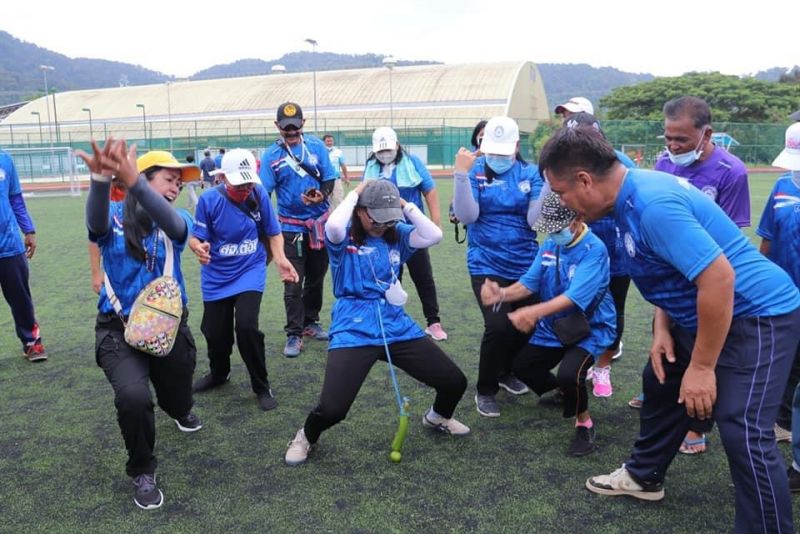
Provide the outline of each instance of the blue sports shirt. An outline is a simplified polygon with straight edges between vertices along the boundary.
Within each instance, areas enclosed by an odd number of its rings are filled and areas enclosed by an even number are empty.
[[[158,239],[153,271],[148,270],[148,261],[138,262],[127,253],[122,223],[124,202],[111,202],[109,208],[110,225],[107,234],[97,237],[97,243],[101,251],[103,265],[116,295],[120,302],[123,314],[127,316],[139,292],[151,281],[164,274],[166,248],[162,239]],[[173,241],[173,275],[180,285],[184,307],[188,301],[181,267],[180,256],[187,243],[189,233],[188,229],[192,227],[192,217],[185,209],[177,209],[178,214],[186,221],[187,233],[183,241]],[[103,313],[116,313],[109,301],[104,286],[99,293],[98,310]],[[148,254],[152,251],[156,237],[160,232],[154,231],[144,239],[143,245]]]
[[[263,292],[265,287],[267,253],[259,238],[259,226],[263,235],[272,236],[279,234],[281,230],[268,195],[262,186],[256,184],[250,197],[257,201],[258,209],[251,210],[241,204],[251,215],[246,214],[227,197],[223,187],[216,187],[199,197],[192,234],[199,239],[210,243],[211,262],[201,267],[201,287],[204,301],[215,301],[248,291]]]
[[[788,173],[778,178],[766,204],[757,231],[758,235],[771,242],[768,258],[784,269],[792,278],[796,286],[800,287],[800,188],[792,179],[792,174]]]
[[[415,187],[398,187],[401,198],[408,202],[416,205],[422,213],[425,213],[423,199],[423,195],[436,188],[435,183],[429,171],[419,157],[405,152],[402,157],[409,158],[412,163],[414,168],[422,181]],[[387,178],[397,186],[397,169],[395,165],[392,169],[391,175]],[[363,174],[361,179],[364,180]],[[382,174],[380,177],[385,178]]]
[[[320,189],[320,181],[328,181],[335,180],[336,174],[331,164],[328,152],[322,141],[312,135],[304,135],[302,143],[291,147],[286,145],[281,138],[265,150],[261,159],[260,177],[263,185],[269,195],[276,191],[279,220],[283,217],[301,220],[316,219],[322,216],[329,209],[329,202],[326,200],[316,205],[304,205],[301,195],[310,189]],[[308,227],[286,223],[281,223],[282,231],[308,233]],[[319,173],[319,179],[309,174],[298,165],[296,160],[289,155],[287,150],[291,150],[293,155],[307,167]]]
[[[23,224],[22,232],[33,232],[34,228],[21,197],[22,191],[15,165],[10,155],[0,150],[0,258],[16,256],[25,252],[25,247],[20,232]],[[17,197],[13,202],[12,197]]]
[[[616,313],[612,297],[607,289],[610,281],[608,252],[601,240],[588,229],[576,244],[566,247],[557,245],[549,238],[543,242],[532,265],[519,282],[544,302],[563,294],[585,313],[594,305],[594,310],[589,320],[592,334],[577,344],[596,358],[613,343],[616,335]],[[553,330],[553,321],[572,313],[575,307],[562,312],[542,318],[537,325],[529,344],[552,347],[562,347],[561,343]]]
[[[326,238],[326,244],[336,300],[332,309],[332,322],[330,328],[329,350],[350,347],[383,345],[384,340],[380,330],[382,322],[387,344],[421,338],[425,335],[422,330],[406,313],[403,307],[390,304],[384,299],[384,293],[400,271],[400,267],[417,250],[410,246],[409,238],[415,226],[403,223],[396,225],[398,241],[391,245],[382,238],[367,236],[363,245],[358,245],[349,237],[335,245]]]
[[[735,273],[734,318],[783,315],[800,307],[800,294],[786,273],[758,252],[736,225],[714,201],[684,179],[656,171],[629,169],[618,195],[613,214],[623,238],[628,272],[644,298],[665,311],[673,321],[685,328],[697,329],[697,289],[693,282],[718,256],[725,254]]]
[[[536,256],[538,248],[535,231],[528,225],[527,214],[530,201],[539,197],[543,184],[537,165],[516,161],[511,169],[489,181],[486,176],[485,156],[481,156],[475,162],[469,176],[472,192],[480,211],[478,219],[468,226],[467,266],[471,276],[493,275],[509,280],[518,280],[528,269]]]

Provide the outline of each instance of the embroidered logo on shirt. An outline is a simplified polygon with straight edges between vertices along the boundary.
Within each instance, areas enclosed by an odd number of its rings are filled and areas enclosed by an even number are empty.
[[[718,191],[716,187],[709,185],[705,186],[701,189],[701,190],[704,194],[713,200],[716,201],[717,195],[718,195]]]
[[[572,280],[575,274],[577,266],[573,264],[569,266],[567,278],[571,281]]]
[[[524,194],[528,194],[531,190],[530,181],[526,180],[522,180],[524,181],[519,182],[518,187],[520,191]]]
[[[227,243],[220,246],[219,251],[220,255],[225,256],[241,256],[256,253],[258,240],[247,239],[239,243]]]
[[[624,242],[627,253],[632,258],[636,256],[636,249],[634,240],[632,236],[629,232],[626,232],[624,236]]]

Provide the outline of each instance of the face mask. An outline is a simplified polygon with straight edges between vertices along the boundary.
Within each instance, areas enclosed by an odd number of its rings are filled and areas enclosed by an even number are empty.
[[[387,165],[393,162],[396,158],[397,154],[397,149],[393,150],[383,150],[377,153],[376,154],[376,158],[382,165]]]
[[[509,170],[513,165],[515,161],[514,155],[506,156],[487,154],[486,157],[486,163],[497,175],[502,174]]]
[[[706,129],[704,128],[701,134],[700,141],[694,150],[681,154],[674,154],[666,147],[669,159],[674,164],[683,167],[691,165],[699,159],[702,154],[702,147],[704,140],[704,136]]]
[[[552,233],[549,234],[549,238],[553,240],[557,245],[562,246],[568,245],[574,239],[574,235],[570,228],[566,227],[558,232]]]
[[[407,302],[408,296],[407,292],[404,291],[399,280],[395,279],[384,294],[386,301],[393,305],[402,306]]]
[[[795,170],[797,171],[792,171],[792,180],[795,185],[799,188],[800,188],[800,170]]]
[[[226,191],[229,197],[234,201],[238,203],[242,203],[247,199],[250,194],[250,189],[238,189],[233,186],[226,184]]]

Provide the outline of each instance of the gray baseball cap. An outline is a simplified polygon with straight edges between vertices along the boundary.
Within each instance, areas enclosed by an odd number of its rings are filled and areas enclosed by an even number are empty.
[[[402,221],[404,217],[400,201],[400,195],[398,189],[391,181],[384,179],[371,180],[359,196],[357,206],[366,208],[370,218],[377,223],[383,224],[394,221]]]
[[[534,224],[533,229],[538,232],[547,233],[552,233],[557,232],[569,226],[577,216],[577,212],[561,204],[559,196],[555,193],[551,192],[544,198],[539,219]]]

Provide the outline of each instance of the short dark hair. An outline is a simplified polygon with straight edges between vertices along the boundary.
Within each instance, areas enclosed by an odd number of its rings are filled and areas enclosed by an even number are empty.
[[[220,148],[219,151],[220,154],[224,154],[226,153],[226,149],[224,148]]]
[[[676,120],[684,116],[690,117],[693,121],[694,126],[697,130],[711,124],[711,112],[709,106],[706,101],[700,98],[692,96],[683,96],[666,102],[663,108],[663,112],[666,118],[670,120]]]
[[[617,155],[613,147],[606,139],[601,132],[594,128],[585,126],[579,126],[574,128],[561,128],[547,141],[541,151],[539,161],[539,169],[543,176],[548,170],[553,174],[561,174],[568,171],[583,170],[597,176],[604,176],[617,161]]]
[[[324,141],[328,139],[329,138],[334,139],[333,135],[329,134],[325,134],[322,139]]]
[[[209,150],[205,150],[204,152],[204,156],[206,156],[206,157],[210,156],[210,152]]]

